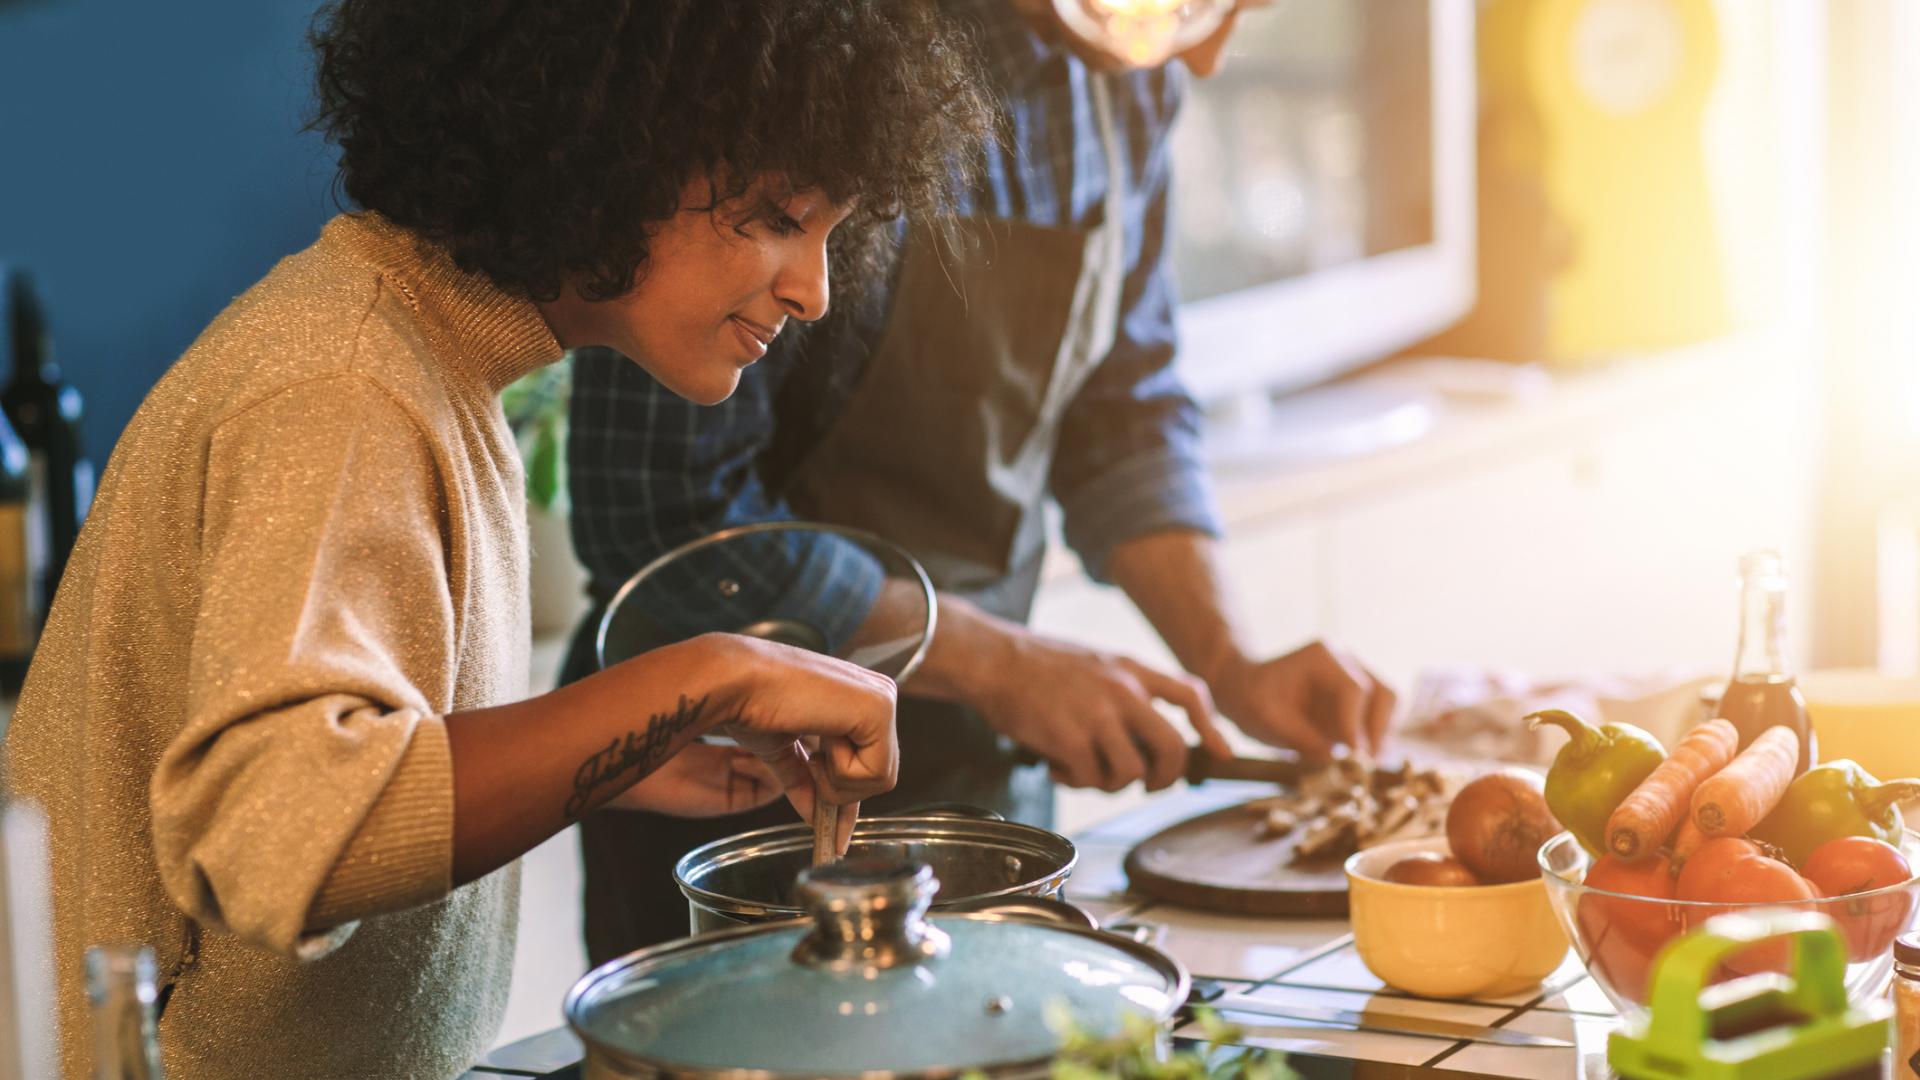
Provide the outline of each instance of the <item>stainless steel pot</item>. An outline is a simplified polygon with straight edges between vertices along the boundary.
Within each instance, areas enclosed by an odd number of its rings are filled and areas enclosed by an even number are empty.
[[[997,1080],[1046,1077],[1059,1040],[1046,1018],[1060,1006],[1094,1035],[1117,1035],[1130,1014],[1165,1026],[1186,999],[1191,983],[1181,964],[1151,946],[1081,926],[1007,913],[945,914],[927,911],[939,884],[926,866],[858,857],[803,872],[798,889],[810,906],[812,917],[727,930],[646,949],[597,968],[575,984],[564,1005],[568,1024],[586,1047],[584,1080],[683,1078],[695,1080],[952,1077],[973,1069]]]
[[[940,886],[932,904],[936,911],[960,904],[1021,895],[1057,897],[1078,859],[1072,842],[1054,832],[1014,822],[940,814],[861,819],[855,828],[848,857],[881,857],[929,865]],[[797,918],[807,910],[796,891],[797,876],[810,864],[813,840],[810,828],[797,823],[740,834],[692,850],[675,865],[675,881],[689,902],[691,932],[697,934],[742,925]]]

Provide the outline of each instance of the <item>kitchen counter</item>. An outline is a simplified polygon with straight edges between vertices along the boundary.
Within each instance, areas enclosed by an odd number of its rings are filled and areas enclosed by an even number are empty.
[[[1122,864],[1129,847],[1169,824],[1270,792],[1270,786],[1215,783],[1161,793],[1148,803],[1077,833],[1080,860],[1065,895],[1105,925],[1121,922],[1148,924],[1161,930],[1160,946],[1181,960],[1195,977],[1222,981],[1228,990],[1286,1003],[1391,1013],[1502,1027],[1566,1039],[1574,1048],[1512,1048],[1434,1038],[1360,1032],[1332,1025],[1228,1016],[1246,1030],[1246,1044],[1335,1059],[1330,1072],[1315,1068],[1310,1075],[1392,1078],[1444,1077],[1605,1077],[1606,1036],[1617,1019],[1608,1001],[1572,956],[1539,989],[1506,997],[1460,1002],[1419,999],[1386,988],[1361,965],[1346,920],[1252,918],[1197,912],[1129,895]],[[470,1075],[471,1080],[496,1080],[503,1076],[571,1076],[573,1071],[551,1071],[556,1052],[562,1061],[578,1047],[558,1031],[501,1048]]]
[[[1226,982],[1228,990],[1287,1004],[1382,1012],[1512,1029],[1569,1040],[1574,1048],[1515,1048],[1432,1038],[1356,1031],[1338,1026],[1227,1015],[1246,1031],[1245,1044],[1407,1069],[1356,1069],[1355,1076],[1475,1076],[1541,1078],[1606,1077],[1606,1038],[1618,1019],[1610,1003],[1573,955],[1536,990],[1486,1000],[1444,1001],[1417,998],[1385,987],[1359,960],[1347,921],[1242,917],[1201,912],[1130,896],[1121,864],[1136,842],[1179,820],[1271,792],[1258,785],[1216,783],[1174,792],[1075,835],[1082,861],[1066,887],[1067,897],[1105,923],[1124,921],[1165,927],[1160,946],[1183,962],[1194,976]],[[1190,1028],[1175,1035],[1197,1035]]]

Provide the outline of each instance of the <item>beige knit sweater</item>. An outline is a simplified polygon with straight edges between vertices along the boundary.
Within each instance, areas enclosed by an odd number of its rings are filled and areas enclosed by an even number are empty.
[[[50,819],[60,1018],[67,1076],[91,1077],[81,955],[92,942],[147,942],[178,983],[159,1030],[170,1079],[455,1077],[491,1042],[507,996],[518,893],[517,865],[452,891],[452,773],[443,715],[525,697],[529,646],[522,470],[495,396],[510,381],[558,358],[561,350],[534,306],[503,293],[373,214],[333,220],[313,247],[284,261],[222,313],[147,397],[117,446],[68,570],[6,741],[12,787],[45,806]]]

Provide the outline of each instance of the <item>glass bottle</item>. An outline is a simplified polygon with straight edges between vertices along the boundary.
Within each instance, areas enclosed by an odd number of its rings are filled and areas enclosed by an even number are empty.
[[[29,451],[0,414],[0,693],[19,694],[38,638],[42,608],[40,590],[46,566],[44,523],[31,491]]]
[[[7,332],[12,352],[9,380],[0,393],[0,407],[29,453],[31,497],[42,506],[46,561],[38,592],[45,614],[93,496],[94,470],[85,453],[81,429],[83,402],[77,389],[65,382],[49,342],[44,314],[28,274],[17,269],[6,275]]]
[[[1896,1076],[1920,1075],[1920,932],[1910,932],[1897,938],[1894,947],[1894,976],[1892,989],[1894,1001],[1894,1070]]]
[[[86,980],[93,1027],[94,1080],[163,1080],[155,1021],[156,971],[153,951],[145,946],[118,945],[89,947],[86,956]]]
[[[1732,722],[1738,731],[1741,750],[1774,725],[1786,725],[1801,737],[1796,776],[1819,759],[1804,698],[1788,661],[1785,622],[1786,580],[1783,558],[1774,550],[1750,552],[1741,559],[1741,621],[1735,665],[1719,704],[1717,715]]]

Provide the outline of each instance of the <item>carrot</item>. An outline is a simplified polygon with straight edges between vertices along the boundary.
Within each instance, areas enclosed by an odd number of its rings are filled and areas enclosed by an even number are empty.
[[[1799,752],[1799,735],[1789,727],[1777,725],[1766,730],[1722,770],[1698,786],[1692,798],[1692,817],[1706,837],[1740,836],[1766,816],[1781,799],[1793,777]]]
[[[1652,855],[1657,847],[1689,813],[1690,801],[1697,786],[1732,762],[1738,747],[1738,731],[1728,720],[1716,718],[1692,728],[1663,763],[1659,765],[1613,811],[1606,824],[1607,843],[1612,852],[1624,860],[1631,861]]]
[[[1679,826],[1669,844],[1672,854],[1672,860],[1676,875],[1679,868],[1706,840],[1690,814]]]

